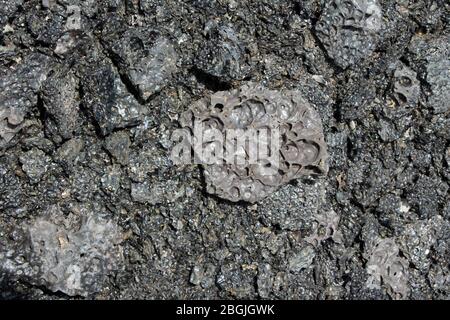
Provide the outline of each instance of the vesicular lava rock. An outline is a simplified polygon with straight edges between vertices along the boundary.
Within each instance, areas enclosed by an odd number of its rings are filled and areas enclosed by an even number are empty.
[[[314,245],[320,244],[321,242],[330,238],[337,242],[342,242],[342,235],[338,229],[338,226],[340,219],[339,215],[335,212],[331,210],[331,211],[326,212],[322,215],[316,215],[314,218],[315,222],[313,228],[314,233],[310,236],[305,239],[308,242]]]
[[[394,87],[393,89],[394,93],[394,97],[396,101],[399,105],[405,104],[411,106],[415,106],[419,100],[420,94],[420,83],[417,79],[417,74],[412,70],[403,64],[401,64],[398,69],[394,73]]]
[[[407,268],[408,270],[407,260],[399,256],[399,248],[393,239],[386,238],[388,239],[379,239],[373,249],[368,262],[367,263],[367,272],[369,275],[367,282],[367,287],[374,289],[379,288],[383,282],[387,287],[390,295],[397,299],[406,299],[409,293],[408,278]]]
[[[337,65],[344,69],[356,63],[360,60],[370,55],[376,47],[376,32],[381,29],[382,18],[381,9],[376,0],[333,0],[328,3],[316,27],[317,34],[327,51],[329,56],[334,60]]]
[[[180,121],[185,130],[194,131],[198,121],[202,124],[202,132],[205,136],[200,150],[194,146],[194,153],[203,163],[208,192],[234,202],[241,200],[255,202],[264,198],[274,192],[282,185],[292,180],[308,174],[327,173],[327,153],[319,115],[297,91],[273,91],[254,84],[248,84],[239,89],[226,92],[217,92],[210,97],[199,100],[182,115]],[[254,163],[250,157],[252,143],[260,148],[269,148],[271,156],[265,159],[258,157]],[[205,156],[212,149],[218,152],[219,162],[209,163]],[[217,136],[207,136],[214,130],[218,130],[226,136],[222,145]],[[236,143],[239,138],[249,139],[242,148]],[[278,150],[271,150],[273,146],[271,139],[278,139]],[[240,137],[230,138],[231,128]],[[261,134],[266,129],[266,135]],[[275,131],[279,135],[272,135]]]
[[[99,291],[102,283],[109,274],[118,267],[122,258],[122,249],[118,245],[122,240],[119,228],[112,222],[93,212],[88,212],[87,216],[83,217],[79,229],[69,229],[63,224],[54,221],[54,216],[38,218],[29,228],[30,239],[34,257],[38,263],[42,279],[47,287],[53,291],[60,291],[70,295],[80,295],[85,296]]]

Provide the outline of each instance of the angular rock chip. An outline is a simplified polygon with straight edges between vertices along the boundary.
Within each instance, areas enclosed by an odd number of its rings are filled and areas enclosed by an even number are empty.
[[[250,69],[249,58],[246,52],[246,42],[228,25],[220,26],[210,22],[207,26],[205,30],[208,36],[208,40],[202,48],[196,60],[196,66],[205,73],[218,78],[224,81],[229,81],[243,79],[248,73]]]
[[[118,64],[120,73],[128,79],[138,94],[141,99],[146,100],[152,95],[162,90],[171,80],[173,75],[176,71],[177,54],[171,42],[157,31],[141,28],[128,29],[123,32],[118,32],[114,29],[112,30],[106,29],[104,33],[106,45],[108,49],[111,53],[112,57]]]
[[[106,138],[105,147],[111,155],[115,158],[117,162],[123,165],[128,164],[129,160],[129,149],[131,142],[127,133],[125,132],[115,132]]]
[[[429,98],[429,102],[435,114],[444,113],[450,111],[450,106],[449,102],[450,98],[450,57],[449,59],[450,51],[450,46],[448,46],[446,52],[442,53],[442,55],[433,56],[430,60],[427,66],[427,74],[426,78],[431,87],[432,94]]]
[[[84,106],[89,110],[103,135],[108,135],[115,129],[123,128],[139,124],[148,111],[147,107],[140,104],[127,90],[116,70],[111,65],[101,65],[92,71],[91,75],[85,78],[83,83],[84,99]]]
[[[49,57],[38,53],[32,53],[24,58],[22,62],[4,76],[0,77],[0,148],[3,148],[6,144],[12,140],[15,135],[22,127],[24,119],[30,108],[38,103],[37,93],[43,83],[46,79],[51,65]]]
[[[42,90],[42,96],[43,105],[48,116],[45,120],[46,131],[52,138],[56,142],[60,142],[71,138],[74,132],[80,124],[79,123],[79,106],[78,81],[76,77],[70,73],[58,74],[50,77],[45,83]]]
[[[20,157],[20,161],[22,164],[22,169],[27,175],[30,179],[32,183],[37,183],[47,171],[50,165],[51,159],[42,151],[36,148],[34,148],[29,151],[25,153]]]
[[[3,29],[4,26],[7,22],[9,17],[13,15],[16,12],[20,5],[22,5],[24,1],[22,0],[0,0],[0,29]]]

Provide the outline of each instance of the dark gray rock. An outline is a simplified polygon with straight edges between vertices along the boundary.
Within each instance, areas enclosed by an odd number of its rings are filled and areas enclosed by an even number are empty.
[[[338,66],[344,69],[354,64],[367,57],[375,50],[377,42],[377,33],[381,30],[383,21],[382,16],[382,10],[377,0],[334,0],[328,2],[315,29],[318,37],[326,49],[328,54]]]
[[[258,203],[258,211],[264,224],[274,226],[283,230],[299,231],[300,230],[310,230],[313,226],[314,219],[320,212],[324,191],[324,186],[320,180],[315,183],[304,183],[300,182],[296,185],[287,185],[279,189],[271,196]],[[281,206],[282,202],[286,205]]]
[[[448,193],[449,187],[447,183],[443,182],[439,179],[420,175],[416,183],[408,191],[407,197],[408,203],[416,209],[420,217],[425,218],[429,218],[438,214],[443,206],[448,200]]]
[[[122,173],[119,166],[118,165],[114,165],[109,167],[105,169],[106,173],[102,176],[101,181],[103,189],[107,192],[114,193],[116,193],[120,187],[121,181]]]
[[[430,269],[432,262],[430,258],[433,255],[432,250],[438,245],[437,243],[438,239],[445,239],[446,233],[450,227],[449,222],[443,219],[441,215],[436,215],[427,220],[419,221],[405,226],[400,238],[400,247],[403,253],[414,266],[415,268],[424,272]],[[445,261],[445,257],[438,254],[433,259]]]
[[[38,149],[34,148],[33,149],[25,153],[20,157],[20,161],[22,164],[22,169],[26,174],[30,180],[31,183],[35,183],[39,182],[42,177],[47,171],[49,168],[51,160],[44,152]]]
[[[64,7],[58,5],[52,6],[52,10],[39,9],[33,6],[33,2],[28,2],[26,7],[27,17],[27,25],[33,37],[39,42],[48,45],[54,44],[61,36],[65,30],[67,18],[66,17],[66,11]]]
[[[290,272],[296,273],[300,272],[303,269],[307,268],[312,264],[315,257],[315,253],[314,249],[310,246],[306,246],[297,252],[296,252],[291,255],[288,261],[288,267]]]
[[[38,100],[37,93],[46,79],[47,75],[51,68],[51,58],[42,54],[34,53],[25,57],[22,62],[13,68],[9,69],[5,75],[0,78],[0,148],[4,147],[7,143],[11,141],[17,132],[21,131],[25,117],[33,106],[37,104]]]
[[[55,160],[67,171],[71,172],[81,157],[81,153],[84,147],[84,143],[82,139],[73,138],[64,143],[61,147],[57,150]]]
[[[80,125],[81,120],[79,116],[79,105],[80,101],[78,83],[78,79],[71,73],[64,72],[64,74],[53,74],[44,84],[41,97],[46,114],[46,129],[49,136],[57,143],[71,138],[74,132],[78,130]]]
[[[238,266],[234,263],[227,263],[221,266],[219,273],[218,272],[216,279],[216,284],[228,295],[232,297],[239,298],[245,297],[250,295],[255,289],[251,283],[250,279],[254,279],[254,271],[251,269],[243,270]]]
[[[171,162],[168,153],[164,151],[153,141],[147,141],[140,150],[134,150],[130,152],[130,159],[129,164],[127,167],[129,177],[134,181],[139,182],[144,182],[149,174],[153,174],[157,171],[164,172],[168,170],[171,166]]]
[[[183,196],[185,192],[179,185],[176,181],[170,180],[168,181],[163,181],[152,183],[152,184],[147,181],[143,183],[132,183],[131,188],[131,195],[134,200],[140,203],[148,203],[154,205],[164,203],[170,203],[175,201],[179,198]]]
[[[447,50],[440,55],[435,57],[431,58],[427,66],[427,82],[430,84],[432,93],[431,97],[429,98],[429,102],[435,113],[447,113],[450,109],[449,98],[450,100],[450,81],[449,77],[450,63],[449,54],[450,56],[450,51],[447,47]]]
[[[148,108],[137,101],[127,90],[115,68],[109,65],[101,65],[94,68],[91,75],[85,78],[82,84],[84,93],[83,105],[91,114],[103,136],[110,134],[113,130],[137,125],[141,122],[143,118],[148,112]]]
[[[224,82],[243,79],[250,71],[251,67],[251,63],[246,41],[240,33],[235,31],[231,26],[225,25],[218,25],[213,20],[206,23],[204,32],[207,38],[206,42],[202,47],[196,59],[196,68],[211,76],[217,77],[220,81]]]
[[[25,1],[21,0],[1,0],[0,3],[0,28],[2,31],[4,27],[8,20],[17,10],[23,3]]]
[[[123,258],[122,250],[119,245],[123,239],[120,229],[115,223],[98,212],[93,212],[86,208],[81,208],[80,215],[74,214],[64,217],[57,207],[53,207],[24,227],[29,236],[27,244],[31,248],[30,257],[23,258],[20,252],[13,252],[8,255],[0,255],[3,271],[15,272],[17,277],[28,278],[37,285],[42,285],[54,292],[61,292],[73,296],[87,296],[95,294],[101,290],[107,277],[119,269]]]
[[[173,45],[170,40],[163,36],[159,31],[140,28],[130,28],[118,33],[114,24],[110,24],[112,29],[106,28],[103,33],[106,44],[113,60],[117,62],[120,71],[129,81],[141,99],[146,100],[152,95],[161,91],[164,87],[168,85],[177,69],[176,63],[178,58]]]
[[[105,143],[105,147],[108,151],[114,158],[117,162],[123,165],[127,165],[129,161],[129,154],[130,150],[129,150],[131,142],[128,135],[126,131],[122,131],[113,133],[107,137]]]

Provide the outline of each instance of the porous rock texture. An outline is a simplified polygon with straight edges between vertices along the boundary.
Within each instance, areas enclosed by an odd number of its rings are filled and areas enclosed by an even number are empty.
[[[443,0],[55,0],[0,0],[0,299],[448,299],[450,295],[450,228],[449,3]],[[328,167],[328,174],[300,174],[295,170],[282,170],[283,178],[266,184],[250,195],[230,193],[228,182],[213,178],[214,165],[175,164],[170,154],[179,142],[172,140],[173,133],[187,128],[180,116],[200,102],[209,120],[213,114],[212,96],[228,109],[227,97],[253,96],[257,93],[275,104],[276,126],[292,129],[303,119],[285,120],[282,99],[308,112],[313,120],[313,140],[319,147],[310,152],[322,160],[326,148],[328,156],[325,163],[313,163],[315,173]],[[246,127],[245,118],[261,107],[245,98],[234,125]],[[240,172],[238,184],[247,179]]]
[[[218,92],[210,97],[197,101],[181,116],[180,123],[195,136],[190,138],[195,160],[198,159],[203,166],[207,191],[220,197],[235,202],[240,200],[255,202],[273,193],[278,187],[302,176],[327,172],[327,155],[320,116],[302,96],[299,92],[285,90],[280,92],[266,89],[254,84],[247,84],[239,89],[227,92]],[[198,126],[202,136],[196,137],[196,126]],[[215,158],[208,161],[209,152]],[[201,138],[201,144],[195,144]]]
[[[382,27],[382,18],[381,9],[377,0],[332,0],[327,3],[316,26],[317,35],[324,46],[328,54],[340,68],[346,68],[351,65],[370,55],[375,50],[378,33]]]

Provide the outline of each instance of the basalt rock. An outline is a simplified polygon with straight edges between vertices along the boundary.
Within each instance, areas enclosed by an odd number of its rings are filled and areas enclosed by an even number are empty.
[[[310,104],[297,91],[273,91],[254,84],[248,84],[239,89],[226,92],[218,92],[193,104],[181,117],[180,121],[186,132],[195,132],[199,125],[203,138],[200,146],[197,136],[193,144],[195,159],[203,165],[208,192],[233,202],[241,200],[255,202],[266,197],[291,180],[307,175],[322,174],[327,172],[327,154],[320,117]],[[267,150],[269,156],[252,158],[255,148]],[[245,143],[242,139],[249,139]],[[210,156],[215,158],[212,162]]]

